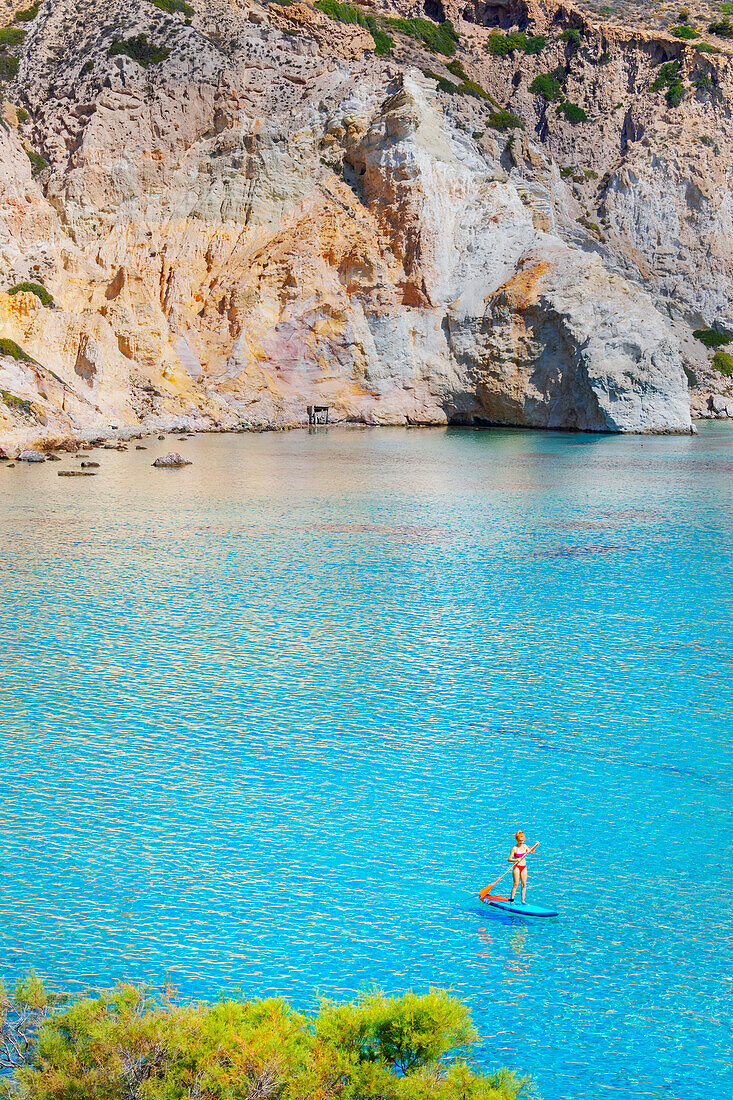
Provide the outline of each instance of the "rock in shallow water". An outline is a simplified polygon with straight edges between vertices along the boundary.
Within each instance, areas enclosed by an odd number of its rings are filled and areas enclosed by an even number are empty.
[[[22,461],[31,463],[46,462],[46,456],[41,452],[33,450],[28,450],[26,451],[21,451],[18,457],[18,461]]]
[[[177,452],[169,452],[164,456],[157,458],[152,465],[156,467],[174,468],[186,466],[192,464],[190,461],[186,460]]]

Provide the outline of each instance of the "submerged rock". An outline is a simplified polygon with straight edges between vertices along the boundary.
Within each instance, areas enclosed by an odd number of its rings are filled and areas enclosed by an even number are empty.
[[[95,476],[94,471],[82,470],[62,470],[57,472],[59,477],[84,477]]]
[[[192,464],[190,461],[186,460],[177,452],[169,452],[164,456],[157,458],[152,465],[155,467],[161,467],[174,468],[186,466]]]

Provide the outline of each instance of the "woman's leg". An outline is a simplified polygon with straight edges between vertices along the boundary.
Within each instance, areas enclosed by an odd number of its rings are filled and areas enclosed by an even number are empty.
[[[527,879],[527,869],[526,865],[521,868],[521,875],[522,897],[522,902],[525,902]]]
[[[513,902],[519,883],[520,879],[519,872],[518,868],[514,867],[513,870],[513,882],[509,901]]]

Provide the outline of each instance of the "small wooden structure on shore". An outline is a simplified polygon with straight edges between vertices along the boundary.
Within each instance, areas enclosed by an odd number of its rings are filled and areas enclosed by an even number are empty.
[[[314,425],[328,424],[330,406],[308,405],[307,409],[309,424]]]

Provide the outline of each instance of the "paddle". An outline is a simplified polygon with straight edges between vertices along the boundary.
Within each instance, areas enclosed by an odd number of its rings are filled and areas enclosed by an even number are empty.
[[[499,877],[495,882],[482,889],[479,894],[479,898],[483,900],[485,896],[490,894],[491,890],[511,871],[530,854],[532,854],[537,847],[539,842],[536,842],[528,851],[521,856],[506,870]]]

